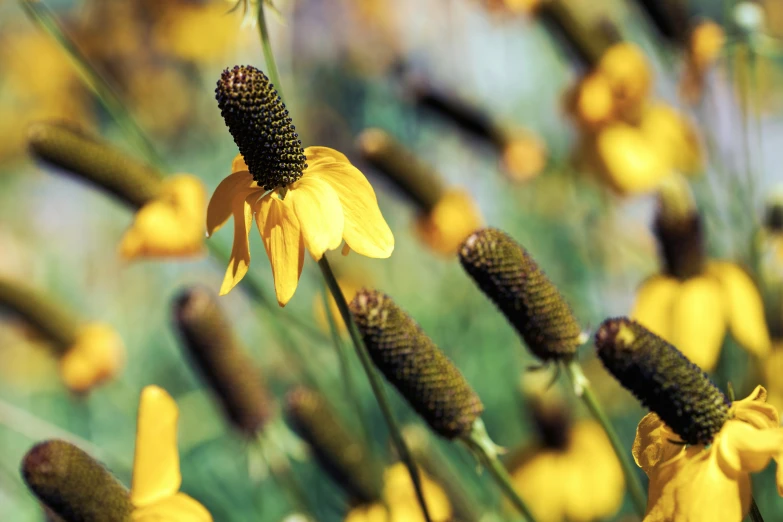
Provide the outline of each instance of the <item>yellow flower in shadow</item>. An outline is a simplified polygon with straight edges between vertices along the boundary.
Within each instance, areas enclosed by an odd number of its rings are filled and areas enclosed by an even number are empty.
[[[206,192],[200,180],[192,175],[178,174],[162,181],[158,196],[145,204],[136,213],[133,224],[125,234],[119,246],[120,255],[127,259],[151,257],[192,256],[202,254],[204,250],[203,242],[204,238],[203,222],[205,218]]]
[[[125,357],[125,350],[123,341],[111,326],[101,323],[86,323],[77,328],[74,342],[62,356],[59,362],[59,368],[61,377],[66,386],[72,391],[82,393],[87,391],[118,374],[124,363]]]
[[[746,399],[733,402],[729,411],[729,417],[709,445],[700,444],[684,445],[676,434],[654,413],[647,414],[639,424],[633,447],[633,458],[649,477],[649,494],[647,510],[644,522],[711,522],[719,520],[742,520],[748,513],[751,500],[750,474],[764,469],[772,459],[779,460],[783,453],[783,434],[777,410],[766,402],[766,390],[759,385]],[[783,496],[783,466],[779,465],[777,475],[778,492]]]
[[[339,248],[343,240],[350,249],[362,255],[373,258],[386,258],[391,255],[394,245],[394,238],[380,211],[373,188],[364,176],[343,154],[326,147],[307,147],[304,152],[308,165],[300,179],[283,188],[266,191],[255,182],[242,156],[238,155],[232,164],[232,174],[221,182],[210,200],[207,213],[207,231],[210,236],[234,215],[234,241],[230,263],[220,290],[221,295],[228,293],[247,273],[250,261],[248,234],[254,217],[272,266],[276,295],[280,306],[284,306],[294,294],[302,271],[305,247],[316,261],[327,251]]]
[[[459,188],[447,188],[429,212],[419,214],[415,223],[415,231],[418,237],[435,252],[446,255],[453,255],[469,235],[482,227],[483,221],[479,209],[468,191]]]
[[[511,136],[502,151],[501,164],[507,178],[514,182],[525,182],[539,175],[546,166],[548,158],[548,151],[545,143],[537,136],[529,132],[522,131]]]
[[[511,473],[514,486],[540,522],[587,522],[612,516],[621,506],[625,489],[623,472],[605,433],[599,424],[593,421],[579,421],[570,429],[565,446],[561,448],[547,448],[536,452],[526,459]]]
[[[397,463],[386,469],[384,476],[383,496],[389,508],[388,514],[382,504],[377,503],[358,507],[350,511],[346,517],[344,522],[425,522],[424,515],[418,502],[414,487],[406,467],[401,463]],[[446,494],[441,487],[422,471],[421,473],[422,491],[429,513],[433,522],[446,522],[451,520],[452,512],[451,505]]]
[[[130,496],[133,507],[131,519],[135,522],[211,522],[212,518],[208,511],[198,502],[186,494],[179,492],[182,479],[180,471],[177,443],[177,431],[178,409],[176,403],[166,391],[156,386],[148,386],[142,391],[138,413],[136,443]]]

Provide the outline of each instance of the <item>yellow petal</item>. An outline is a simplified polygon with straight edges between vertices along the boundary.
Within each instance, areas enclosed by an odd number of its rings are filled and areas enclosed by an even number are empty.
[[[305,246],[299,223],[289,198],[282,201],[274,194],[260,201],[256,217],[257,223],[272,269],[277,300],[280,306],[285,306],[295,292],[303,266]]]
[[[436,252],[445,255],[454,255],[467,237],[482,226],[483,220],[475,202],[468,192],[460,188],[447,189],[429,213],[419,216],[415,225],[416,233],[423,242]]]
[[[120,254],[127,259],[146,257],[190,256],[202,253],[204,237],[203,224],[205,215],[206,195],[203,185],[198,178],[185,174],[171,176],[163,182],[161,193],[157,198],[144,205],[137,213],[133,224],[125,234],[120,245]]]
[[[60,359],[60,374],[67,387],[75,392],[85,392],[117,374],[123,365],[125,358],[125,350],[123,341],[111,326],[100,323],[89,323],[79,327],[74,344]]]
[[[697,173],[703,169],[703,153],[699,142],[697,130],[692,122],[683,115],[667,104],[658,103],[644,109],[639,128],[646,138],[674,169],[682,173],[691,174]]]
[[[288,193],[300,226],[305,245],[310,253],[316,260],[320,260],[325,251],[338,248],[342,241],[344,226],[343,210],[338,195],[327,182],[317,177],[305,176],[293,185],[295,186]]]
[[[596,152],[607,181],[618,191],[623,194],[633,194],[650,191],[656,188],[662,179],[672,173],[671,166],[664,155],[652,144],[648,140],[642,132],[634,127],[623,123],[616,123],[608,126],[599,132],[596,143]]]
[[[680,439],[655,413],[648,413],[640,422],[637,428],[636,436],[632,448],[632,455],[637,465],[649,475],[653,473],[657,467],[671,460],[683,450],[684,446],[670,443]]]
[[[717,448],[720,463],[725,472],[730,476],[737,476],[742,473],[752,473],[760,471],[766,467],[772,458],[776,458],[783,453],[783,428],[759,429],[739,420],[730,420],[725,423],[718,437]],[[782,482],[778,481],[780,488]]]
[[[245,276],[248,270],[250,262],[249,240],[248,235],[253,215],[253,210],[251,204],[246,200],[246,196],[242,193],[236,193],[232,205],[232,210],[234,218],[234,237],[231,255],[229,263],[220,291],[220,295],[225,295]]]
[[[761,386],[757,386],[751,394],[744,399],[734,401],[731,406],[731,414],[735,419],[740,420],[758,429],[767,429],[776,427],[780,425],[779,415],[777,409],[772,405],[767,403],[767,392],[765,388]]]
[[[236,194],[243,191],[247,191],[249,196],[250,191],[255,190],[261,191],[247,170],[243,171],[235,172],[222,180],[211,197],[207,210],[207,234],[210,236],[224,225],[232,213],[233,203]]]
[[[236,155],[232,162],[232,168],[231,173],[237,173],[242,171],[246,171],[249,173],[248,167],[241,153]]]
[[[538,521],[543,522],[559,522],[564,520],[565,504],[565,498],[568,493],[563,489],[564,473],[568,471],[562,467],[563,462],[554,451],[543,450],[533,455],[520,464],[511,474],[514,488],[528,505]]]
[[[394,237],[380,211],[373,188],[361,172],[349,163],[341,162],[325,162],[313,167],[308,167],[307,171],[308,175],[319,178],[327,182],[337,194],[343,209],[344,221],[343,237],[351,249],[361,255],[373,258],[388,258],[394,249]]]
[[[317,163],[330,162],[334,161],[344,163],[350,163],[349,159],[342,153],[332,148],[321,146],[306,147],[304,151],[309,169],[314,167]]]
[[[177,493],[176,495],[164,498],[150,505],[135,509],[132,514],[132,522],[210,522],[213,520],[209,512],[198,502],[189,496],[182,493]]]
[[[177,427],[178,409],[176,403],[165,390],[156,386],[148,386],[143,389],[140,400],[137,423],[137,430],[131,492],[131,500],[135,507],[144,507],[157,502],[178,492],[181,482],[177,444]]]
[[[691,361],[708,372],[713,370],[717,362],[726,332],[726,307],[722,287],[715,279],[707,276],[698,276],[683,282],[672,308],[672,344],[676,347]]]
[[[723,287],[727,306],[728,322],[731,333],[739,345],[755,356],[763,359],[768,355],[771,349],[771,343],[766,322],[763,302],[756,285],[747,273],[735,264],[727,262],[713,261],[708,264],[708,271],[718,279]]]
[[[680,282],[674,278],[661,275],[649,277],[639,288],[631,315],[631,317],[644,325],[647,329],[671,342],[672,308],[680,287]]]

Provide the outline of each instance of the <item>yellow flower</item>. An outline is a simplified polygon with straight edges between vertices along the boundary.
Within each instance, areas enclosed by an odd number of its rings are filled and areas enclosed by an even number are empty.
[[[345,522],[424,522],[424,516],[422,512],[409,474],[404,464],[396,463],[386,470],[384,474],[384,498],[390,509],[388,515],[382,504],[374,504],[367,506],[362,506],[351,510],[345,519]],[[443,489],[423,472],[421,472],[422,491],[430,515],[433,522],[446,522],[451,520],[452,512],[450,503]]]
[[[111,326],[100,323],[87,323],[77,328],[75,341],[61,357],[59,364],[61,378],[67,387],[75,392],[85,392],[117,374],[123,365],[125,357],[125,350],[123,341]]]
[[[595,130],[613,120],[615,116],[615,103],[611,85],[604,75],[594,72],[582,78],[576,86],[566,94],[566,108],[581,126],[588,130]]]
[[[773,342],[771,351],[769,355],[764,361],[762,368],[768,393],[767,402],[771,404],[778,412],[783,406],[783,381],[779,378],[783,371],[783,340],[777,339]]]
[[[179,491],[182,479],[180,471],[177,443],[177,429],[178,409],[176,403],[165,390],[156,386],[148,386],[142,391],[138,413],[136,443],[130,497],[134,507],[131,519],[135,522],[211,522],[212,518],[208,511],[194,499]]]
[[[204,237],[203,225],[206,203],[206,193],[200,180],[192,175],[178,174],[162,181],[162,187],[158,196],[142,206],[136,214],[132,225],[125,234],[119,247],[120,254],[127,259],[144,257],[192,256],[204,253],[203,241]]]
[[[546,168],[548,152],[546,145],[541,139],[529,132],[520,132],[510,137],[503,149],[501,163],[506,175],[511,181],[518,182],[527,181],[539,175]]]
[[[446,255],[453,255],[468,236],[482,226],[483,220],[475,202],[468,191],[458,188],[448,188],[431,210],[418,216],[415,223],[415,231],[419,238],[435,252]]]
[[[647,510],[644,522],[711,522],[719,520],[741,520],[748,514],[751,498],[750,473],[762,471],[774,457],[777,461],[783,453],[783,428],[779,428],[779,416],[775,408],[766,403],[766,390],[759,385],[748,398],[731,403],[729,417],[709,445],[700,444],[686,445],[678,442],[679,438],[654,412],[646,415],[639,424],[633,447],[633,458],[649,477],[649,494]],[[777,481],[779,494],[783,495],[783,466],[778,466]]]
[[[614,45],[605,51],[596,67],[596,72],[604,76],[609,84],[618,113],[627,119],[633,120],[647,99],[652,88],[653,78],[652,70],[642,50],[637,46],[628,42],[622,42]]]
[[[690,102],[697,102],[702,96],[709,70],[719,57],[726,40],[725,34],[721,26],[710,20],[706,20],[701,22],[692,30],[688,44],[684,74],[680,86],[680,91],[683,97]]]
[[[639,126],[646,139],[655,147],[656,153],[664,156],[671,169],[686,174],[697,173],[703,169],[703,152],[700,145],[696,128],[682,113],[665,103],[654,103],[644,109]]]
[[[394,238],[380,211],[374,191],[365,177],[343,154],[326,147],[309,147],[303,150],[284,105],[264,74],[254,67],[236,67],[224,71],[218,83],[217,100],[227,125],[242,153],[234,159],[231,174],[219,184],[209,203],[207,214],[207,231],[210,236],[234,215],[234,240],[230,263],[220,290],[221,296],[230,291],[247,273],[250,261],[248,234],[254,216],[272,267],[276,295],[280,306],[284,306],[295,293],[307,249],[315,260],[320,260],[326,251],[339,248],[343,240],[351,250],[368,257],[385,258],[392,254]]]
[[[237,41],[236,20],[232,17],[226,15],[226,6],[216,3],[193,4],[185,3],[176,3],[169,8],[154,22],[152,39],[155,47],[164,54],[172,54],[180,58],[196,62],[211,62],[220,58],[235,46]]]
[[[612,516],[619,508],[623,499],[625,488],[623,472],[606,435],[600,425],[593,421],[581,421],[572,426],[565,448],[547,448],[534,454],[511,473],[514,486],[540,522],[559,522],[567,520],[574,522],[587,522]],[[592,486],[600,483],[600,487]]]

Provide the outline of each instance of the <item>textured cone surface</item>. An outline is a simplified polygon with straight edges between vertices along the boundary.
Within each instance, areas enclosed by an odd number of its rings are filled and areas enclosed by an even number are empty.
[[[63,124],[39,123],[30,128],[28,143],[31,153],[36,157],[92,183],[133,207],[139,208],[157,196],[161,187],[161,174],[152,167],[135,159],[109,144]]]
[[[413,319],[393,302],[391,298],[379,292],[365,289],[357,293],[350,306],[351,311],[373,361],[377,367],[427,422],[434,431],[448,439],[466,437],[471,431],[474,421],[482,414],[483,406],[479,398],[457,368],[440,350]]]
[[[250,437],[260,432],[271,415],[272,404],[260,374],[252,361],[234,335],[228,322],[221,312],[214,296],[210,291],[202,288],[193,288],[184,292],[175,302],[175,321],[184,346],[192,361],[217,396],[227,416],[235,427]]]
[[[122,522],[130,520],[132,508],[128,491],[98,462],[83,451],[69,443],[58,440],[50,440],[34,446],[23,459],[21,473],[28,486],[41,502],[65,522]]]
[[[286,409],[286,416],[292,428],[310,445],[317,460],[326,473],[344,489],[352,501],[362,504],[369,504],[381,499],[381,486],[379,476],[374,475],[374,469],[364,447],[338,422],[337,417],[320,394],[304,387],[300,387],[287,394]]]
[[[307,166],[302,146],[286,107],[265,74],[252,66],[236,66],[232,69],[226,69],[217,83],[216,96],[221,114],[255,181],[266,190],[283,187],[298,180]]]
[[[626,389],[630,391],[647,407],[654,412],[687,444],[709,444],[728,418],[729,401],[700,368],[691,362],[677,349],[636,322],[626,318],[607,319],[598,330],[595,337],[598,354],[604,365]]]
[[[520,334],[531,351],[542,360],[552,360],[572,357],[581,343],[581,331],[570,307],[556,288],[525,250],[503,231],[488,228],[478,231],[468,238],[460,249],[459,257],[463,267],[481,289],[496,305]]]

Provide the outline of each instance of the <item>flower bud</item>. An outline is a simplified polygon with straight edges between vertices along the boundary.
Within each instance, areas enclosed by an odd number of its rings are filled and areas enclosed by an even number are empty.
[[[460,372],[411,317],[394,303],[391,298],[377,291],[364,289],[359,291],[351,303],[350,308],[371,357],[376,366],[425,420],[435,432],[448,439],[467,437],[484,409],[481,401]]]

